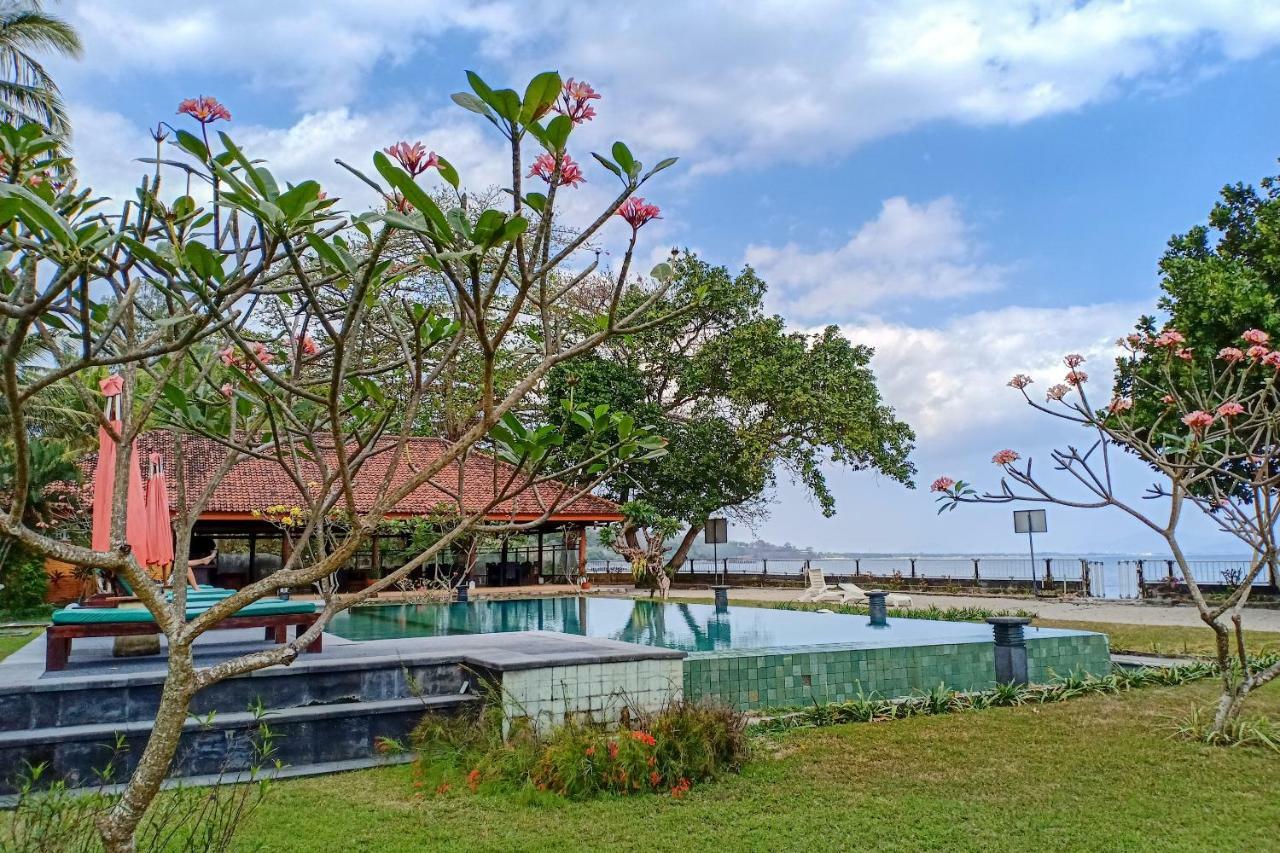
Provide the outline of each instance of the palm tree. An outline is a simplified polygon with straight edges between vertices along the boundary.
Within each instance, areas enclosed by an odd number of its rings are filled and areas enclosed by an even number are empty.
[[[35,54],[49,51],[78,59],[83,51],[80,39],[73,27],[62,19],[44,12],[40,0],[8,0],[0,4],[0,120],[15,124],[36,123],[63,140],[69,135],[70,125],[59,89]]]

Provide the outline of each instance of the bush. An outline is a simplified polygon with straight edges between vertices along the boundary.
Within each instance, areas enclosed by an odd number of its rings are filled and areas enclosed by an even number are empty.
[[[17,615],[42,612],[48,581],[44,568],[43,559],[16,545],[12,545],[4,556],[0,567],[0,610]]]
[[[749,753],[744,716],[736,711],[676,702],[655,713],[634,717],[622,728],[612,731],[598,724],[571,719],[543,737],[525,725],[515,727],[505,740],[501,737],[501,716],[494,706],[471,718],[444,718],[428,715],[414,732],[413,743],[419,754],[414,770],[414,787],[442,794],[462,786],[476,792],[482,785],[549,793],[571,798],[656,792],[682,798],[693,785],[739,769]]]

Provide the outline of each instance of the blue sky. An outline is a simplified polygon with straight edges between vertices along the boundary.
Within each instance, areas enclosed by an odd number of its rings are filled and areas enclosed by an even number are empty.
[[[172,115],[180,98],[213,94],[231,108],[236,139],[290,178],[315,177],[359,208],[362,190],[331,164],[334,156],[365,164],[374,147],[416,138],[453,160],[473,186],[497,181],[502,169],[494,136],[447,100],[470,67],[494,82],[515,83],[546,67],[588,80],[606,96],[579,145],[599,149],[622,137],[648,162],[675,153],[682,162],[648,193],[665,214],[645,232],[654,259],[678,244],[735,269],[750,261],[771,285],[770,304],[799,329],[837,323],[855,340],[877,346],[876,368],[886,397],[919,432],[920,487],[913,493],[868,474],[831,471],[840,515],[828,521],[784,478],[762,537],[836,550],[1017,550],[1006,508],[973,508],[936,518],[926,484],[940,472],[994,485],[990,454],[1006,445],[1039,456],[1064,437],[1019,404],[1004,383],[1013,372],[1030,372],[1043,387],[1056,379],[1063,352],[1084,352],[1099,383],[1105,382],[1113,340],[1155,302],[1157,261],[1168,236],[1203,220],[1220,185],[1273,174],[1280,149],[1280,6],[1247,0],[1094,2],[676,3],[305,3],[191,2],[180,5],[143,0],[129,3],[63,3],[58,10],[81,27],[87,55],[81,63],[55,63],[77,130],[74,144],[86,181],[117,196],[129,189],[151,144],[144,129]],[[1158,550],[1155,538],[1118,514],[1053,512],[1044,547],[1064,551]],[[1237,551],[1201,522],[1187,529],[1193,551]],[[589,168],[579,199],[584,212],[604,198],[607,174]],[[1126,476],[1136,495],[1145,479],[1136,468]]]

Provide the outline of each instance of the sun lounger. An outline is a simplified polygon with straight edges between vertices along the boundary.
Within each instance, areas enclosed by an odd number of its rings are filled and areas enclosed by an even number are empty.
[[[865,604],[870,600],[866,592],[852,582],[837,584],[838,589],[845,596],[840,603],[848,603]],[[886,596],[886,606],[893,607],[911,608],[912,604],[911,596],[905,594],[891,593]]]
[[[827,584],[821,569],[809,568],[804,571],[807,587],[796,600],[803,602],[816,602],[830,600],[839,600],[843,594],[835,587]]]
[[[51,625],[46,632],[46,671],[57,671],[66,667],[73,639],[87,637],[108,637],[161,633],[150,612],[144,608],[71,607],[53,612]],[[288,626],[296,626],[295,637],[313,624],[317,617],[315,603],[307,601],[289,601],[273,598],[253,602],[216,624],[212,630],[240,628],[266,628],[266,639],[279,643],[286,643]],[[186,611],[187,618],[192,619],[212,606],[214,600],[191,602]],[[307,648],[308,653],[322,651],[321,637],[317,637]]]

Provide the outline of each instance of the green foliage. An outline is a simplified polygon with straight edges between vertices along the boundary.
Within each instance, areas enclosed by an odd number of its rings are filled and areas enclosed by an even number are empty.
[[[1196,356],[1193,364],[1180,366],[1189,383],[1211,384],[1209,369],[1220,348],[1239,345],[1239,336],[1244,330],[1256,328],[1270,333],[1273,339],[1280,338],[1280,176],[1262,179],[1259,188],[1238,184],[1225,186],[1210,213],[1207,225],[1196,225],[1183,234],[1173,235],[1159,264],[1161,273],[1159,308],[1167,317],[1168,325],[1182,333]],[[1137,377],[1160,386],[1158,359],[1148,359],[1135,362],[1123,356],[1117,361],[1116,396],[1133,398],[1135,405],[1129,416],[1136,425],[1152,425],[1166,410],[1157,393]],[[1137,335],[1148,336],[1159,330],[1155,317],[1141,317],[1136,328]]]
[[[1173,734],[1179,739],[1203,743],[1214,746],[1235,747],[1252,747],[1280,753],[1280,723],[1264,717],[1238,718],[1231,720],[1222,731],[1215,729],[1213,707],[1195,706],[1185,717],[1175,720],[1173,724]]]
[[[3,546],[12,543],[2,543],[0,550],[0,611],[16,614],[38,613],[42,611],[48,581],[42,558],[23,549],[15,544],[7,549]]]
[[[1127,669],[1118,667],[1108,675],[1099,677],[1083,673],[1070,673],[1048,684],[1023,685],[999,684],[989,690],[966,692],[949,690],[944,684],[909,697],[889,699],[875,694],[863,695],[844,703],[820,704],[796,710],[776,709],[754,728],[760,731],[779,731],[797,728],[852,723],[878,722],[920,716],[929,716],[999,707],[1013,707],[1032,704],[1039,705],[1065,701],[1092,694],[1111,694],[1147,686],[1176,686],[1212,677],[1218,672],[1212,663],[1199,662],[1178,667]]]
[[[660,513],[697,527],[715,511],[748,511],[772,485],[779,469],[784,469],[810,490],[828,516],[836,509],[821,469],[827,463],[877,470],[909,486],[915,469],[907,459],[915,436],[881,400],[869,365],[872,349],[849,342],[834,325],[815,335],[787,331],[783,319],[763,312],[764,283],[748,268],[736,276],[687,252],[671,260],[672,290],[651,309],[654,317],[670,311],[674,305],[693,303],[690,309],[646,331],[605,345],[596,354],[556,368],[547,379],[548,408],[568,398],[580,405],[610,404],[652,425],[670,441],[667,457],[609,481],[610,495],[622,502],[641,497]],[[638,302],[646,293],[638,288],[624,296],[624,304]]]
[[[26,1],[9,3],[0,11],[0,65],[4,70],[0,77],[0,121],[16,124],[30,124],[64,139],[71,133],[69,119],[58,87],[37,56],[39,52],[51,51],[66,57],[78,58],[82,51],[80,39],[73,27],[63,20],[44,11],[39,2]]]
[[[631,717],[623,727],[614,731],[593,723],[572,719],[541,736],[520,720],[511,721],[511,734],[502,738],[502,714],[493,702],[478,715],[460,718],[427,715],[415,730],[412,741],[418,755],[413,774],[415,789],[443,794],[455,789],[522,791],[533,796],[548,794],[577,800],[607,794],[665,793],[680,798],[694,785],[740,769],[749,753],[744,715],[728,709],[676,702],[656,712]]]

